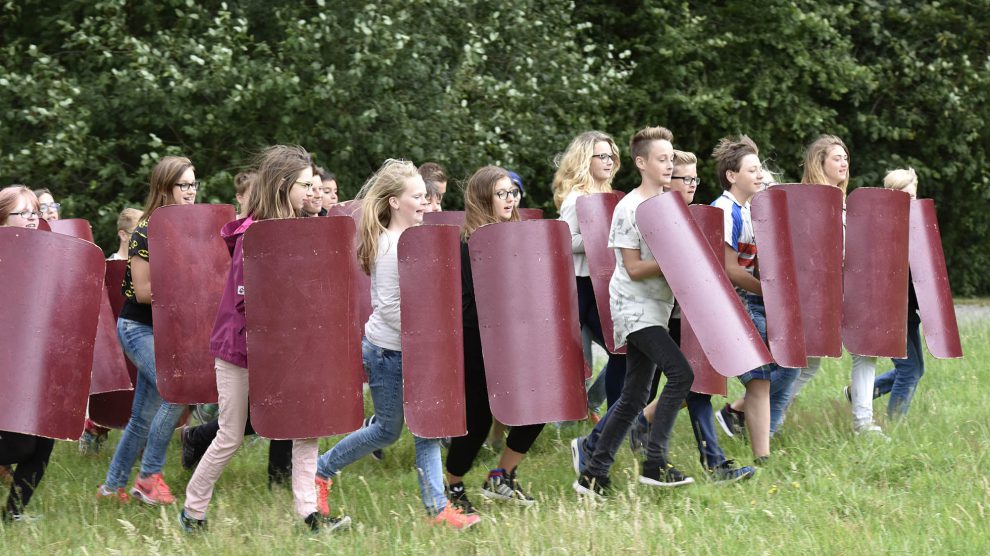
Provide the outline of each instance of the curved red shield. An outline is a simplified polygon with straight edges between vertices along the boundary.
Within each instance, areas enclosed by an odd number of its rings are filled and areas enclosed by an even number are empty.
[[[455,226],[459,229],[464,225],[465,215],[464,211],[438,211],[424,214],[423,224],[439,224]]]
[[[963,354],[942,245],[933,199],[919,199],[911,202],[910,213],[909,263],[913,285],[916,293],[927,346],[931,354],[937,358],[961,358]]]
[[[64,235],[0,226],[0,291],[4,292],[6,317],[0,321],[0,430],[66,440],[77,440],[82,432],[90,384],[93,356],[103,287],[104,267],[103,252],[91,243]]]
[[[509,222],[481,227],[471,235],[469,246],[490,405],[494,416],[502,423],[512,426],[584,419],[587,415],[587,401],[584,386],[585,366],[578,321],[576,283],[574,279],[569,229],[566,223],[558,220],[541,220],[525,222]]]
[[[88,417],[103,427],[122,429],[126,426],[130,416],[134,394],[132,389],[90,395]],[[125,300],[121,288],[127,265],[127,261],[122,260],[106,261],[105,289],[108,296],[113,317],[115,322]],[[136,384],[137,370],[130,361],[124,357],[126,367],[131,384]]]
[[[743,307],[724,270],[724,258],[717,258],[680,196],[665,194],[646,200],[637,207],[637,224],[641,234],[655,257],[686,318],[691,322],[706,356],[716,370],[725,376],[737,376],[772,361],[769,352]]]
[[[370,292],[371,287],[370,276],[365,273],[356,256],[348,263],[351,271],[353,284],[351,299],[351,311],[353,316],[352,325],[358,338],[363,337],[365,325],[372,312]],[[358,200],[353,200],[331,207],[328,216],[347,216],[353,219],[356,230],[360,230],[362,203]],[[357,352],[357,357],[351,361],[356,366],[356,370],[363,375],[364,374],[360,347]],[[355,233],[354,237],[355,251],[359,239]]]
[[[681,337],[680,348],[694,371],[694,380],[691,391],[704,394],[727,396],[727,382],[725,376],[718,373],[709,361],[702,348],[688,318],[682,314]],[[689,205],[688,209],[691,216],[697,224],[717,259],[721,252],[723,241],[723,227],[724,218],[722,210],[717,207],[705,205]]]
[[[398,245],[402,342],[402,365],[405,421],[410,431],[421,438],[461,436],[467,433],[465,407],[463,335],[461,304],[461,273],[459,229],[453,226],[426,225],[407,229],[401,236]]]
[[[101,302],[97,332],[94,349],[94,357],[90,387],[90,394],[129,390],[133,389],[132,380],[128,373],[127,363],[116,333],[116,314],[110,304],[106,290]],[[93,238],[90,224],[85,219],[67,219],[50,222],[51,231],[91,242]]]
[[[351,262],[356,256],[354,245],[355,229],[353,218],[329,217],[258,221],[250,226],[244,236],[244,279],[251,421],[255,430],[265,437],[278,439],[323,437],[350,432],[360,427],[363,414],[362,384],[364,377],[355,361],[361,358],[361,340],[353,324],[351,299],[354,285]]]
[[[906,192],[877,188],[858,188],[849,195],[847,203],[842,336],[844,345],[849,352],[858,355],[901,358],[906,356],[908,281],[908,250],[910,197]]]
[[[38,226],[37,230],[46,231],[52,231],[51,227],[47,221],[43,219],[39,219]]]
[[[842,215],[843,199],[841,190],[835,186],[808,184],[780,184],[771,189],[786,192],[790,224],[791,237],[805,340],[806,356],[840,357],[842,353],[842,286],[843,232]]]
[[[612,353],[625,353],[625,346],[614,346],[613,324],[610,308],[609,284],[616,265],[615,252],[607,246],[613,211],[619,200],[618,196],[612,193],[599,193],[579,197],[576,202],[576,211],[589,269],[589,273],[593,288],[603,336],[607,350]]]
[[[753,199],[751,208],[755,236],[758,240],[759,279],[761,284],[766,311],[767,334],[770,351],[776,362],[783,367],[802,368],[807,366],[806,344],[801,311],[800,300],[790,227],[787,193],[781,190],[771,189],[758,193]]]
[[[535,208],[517,208],[521,221],[536,220],[543,219],[543,210]]]
[[[232,205],[172,205],[159,208],[150,217],[148,234],[155,341],[155,355],[157,383],[162,398],[172,403],[216,403],[217,397],[214,358],[209,351],[209,341],[230,265],[229,249],[219,233],[222,226],[236,217]]]

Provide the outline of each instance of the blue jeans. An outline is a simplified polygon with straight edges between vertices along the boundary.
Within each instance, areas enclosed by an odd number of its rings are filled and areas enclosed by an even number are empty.
[[[603,399],[607,400],[609,408],[616,403],[621,394],[626,367],[625,355],[607,352],[591,279],[587,277],[578,276],[576,280],[579,305],[579,322],[582,327],[582,331],[590,333],[592,341],[605,349],[608,356],[608,360],[605,366],[590,386],[586,383],[589,401],[589,410],[600,406]],[[592,364],[592,360],[588,358],[588,365]]]
[[[331,449],[318,458],[317,475],[324,478],[333,477],[348,465],[378,449],[385,448],[398,440],[404,424],[401,352],[382,348],[363,338],[362,343],[363,364],[367,375],[376,418],[373,423],[348,435]],[[440,513],[446,507],[447,501],[444,492],[440,439],[427,439],[414,436],[416,465],[422,501],[430,514]]]
[[[790,402],[793,391],[792,387],[794,382],[800,374],[801,369],[785,368],[773,362],[738,376],[743,385],[753,379],[770,380],[770,408],[771,412],[770,429],[772,435],[783,422],[786,410]],[[766,311],[762,296],[747,294],[744,297],[744,303],[751,319],[760,334],[763,341],[767,344]]]
[[[104,485],[112,490],[127,485],[131,469],[139,454],[144,449],[140,471],[143,476],[155,473],[160,473],[165,463],[167,447],[177,424],[184,410],[184,406],[164,402],[157,389],[153,331],[151,326],[126,319],[118,319],[117,331],[124,353],[137,369],[137,374],[131,416],[118,444],[110,464]]]
[[[874,398],[890,393],[887,412],[889,417],[893,418],[900,417],[907,413],[918,383],[924,372],[924,360],[919,329],[920,321],[909,320],[907,331],[907,357],[902,359],[893,358],[894,369],[876,377],[874,384]]]

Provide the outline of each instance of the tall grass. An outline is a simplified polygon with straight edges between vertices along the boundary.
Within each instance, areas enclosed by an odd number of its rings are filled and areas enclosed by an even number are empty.
[[[944,361],[930,359],[908,417],[900,423],[884,422],[886,400],[877,400],[875,410],[892,442],[854,437],[848,404],[840,393],[849,375],[849,359],[830,360],[793,406],[784,427],[773,441],[773,460],[750,481],[724,486],[705,479],[686,415],[679,419],[671,446],[671,460],[699,481],[694,485],[674,490],[653,490],[636,484],[636,459],[623,447],[612,473],[620,494],[604,504],[581,500],[571,491],[569,440],[589,430],[586,423],[560,428],[548,426],[519,472],[539,504],[529,509],[483,503],[479,494],[472,497],[485,516],[481,524],[463,534],[429,525],[422,509],[412,465],[414,448],[408,435],[387,450],[384,463],[365,458],[345,470],[335,485],[331,505],[351,515],[355,525],[348,532],[314,537],[303,532],[292,512],[291,492],[283,487],[268,491],[266,476],[267,441],[247,442],[221,478],[209,512],[210,530],[204,536],[188,537],[176,526],[177,507],[157,508],[96,502],[94,492],[106,473],[113,446],[106,446],[98,456],[81,457],[72,443],[57,443],[48,475],[29,510],[41,520],[0,526],[0,554],[437,554],[880,554],[990,554],[990,461],[990,405],[984,400],[990,389],[990,323],[985,318],[963,321],[965,359]],[[177,438],[171,447],[165,475],[181,503],[189,473],[180,468]],[[479,487],[497,455],[486,450],[466,480],[470,487]],[[752,459],[747,443],[722,437],[722,445],[729,457],[745,464]],[[733,380],[733,394],[742,391]]]

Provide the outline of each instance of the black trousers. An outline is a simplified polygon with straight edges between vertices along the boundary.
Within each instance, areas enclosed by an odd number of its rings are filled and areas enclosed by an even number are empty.
[[[11,432],[0,431],[0,465],[16,465],[13,475],[13,482],[4,512],[6,515],[21,514],[32,498],[35,489],[40,483],[46,470],[55,441],[47,438]]]
[[[446,461],[446,468],[449,473],[456,476],[464,476],[469,471],[489,432],[492,422],[481,344],[480,330],[471,328],[464,328],[465,383],[467,435],[452,438]],[[544,424],[511,427],[506,442],[507,447],[519,453],[527,453],[543,429]]]
[[[269,445],[268,476],[270,483],[284,483],[291,479],[292,463],[292,440],[271,440]],[[215,419],[207,423],[193,427],[188,428],[187,442],[191,445],[197,456],[197,460],[203,456],[217,434],[219,430],[219,421]],[[245,436],[256,434],[252,426],[249,413],[245,428]]]

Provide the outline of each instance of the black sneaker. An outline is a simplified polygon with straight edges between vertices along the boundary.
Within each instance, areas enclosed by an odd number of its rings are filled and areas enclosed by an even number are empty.
[[[453,506],[459,509],[466,515],[476,515],[478,512],[473,506],[466,494],[466,491],[463,482],[459,482],[448,486],[445,493],[448,500]]]
[[[178,521],[183,531],[188,534],[194,534],[207,531],[207,521],[205,518],[201,520],[190,517],[185,514],[184,507],[178,515]]]
[[[756,469],[751,466],[736,467],[734,460],[727,460],[719,465],[711,469],[710,472],[712,479],[717,482],[725,483],[748,479],[756,473]]]
[[[384,453],[383,449],[376,449],[371,452],[371,456],[378,461],[383,461],[384,457]],[[376,416],[373,414],[363,420],[362,428],[367,428],[376,421]]]
[[[304,519],[304,523],[311,533],[318,533],[322,531],[331,532],[348,528],[351,523],[350,517],[346,516],[332,517],[334,516],[322,516],[317,512],[313,512]]]
[[[490,472],[482,487],[481,495],[486,498],[492,500],[511,502],[521,505],[528,506],[534,504],[535,500],[524,492],[519,486],[516,480],[515,471],[508,473],[501,469],[497,469]]]
[[[190,433],[191,427],[187,426],[183,426],[180,430],[181,454],[181,464],[184,469],[191,470],[195,468],[203,454],[197,451],[190,438]]]
[[[694,479],[685,475],[669,463],[661,462],[660,466],[649,466],[644,464],[641,470],[639,478],[639,483],[651,486],[666,487],[670,487],[681,486],[694,483]]]
[[[722,409],[715,414],[715,418],[723,430],[729,437],[733,437],[737,434],[741,434],[745,426],[744,413],[732,410],[728,403]]]
[[[644,451],[649,441],[650,426],[641,413],[635,418],[629,434],[629,445],[633,453],[639,455]]]
[[[595,499],[602,500],[611,495],[611,486],[610,479],[606,476],[596,476],[582,473],[578,479],[572,484],[573,489],[580,495],[585,495]]]
[[[573,438],[570,444],[572,459],[572,466],[576,475],[579,476],[583,473],[584,469],[590,460],[591,454],[588,454],[585,444],[586,437]]]

